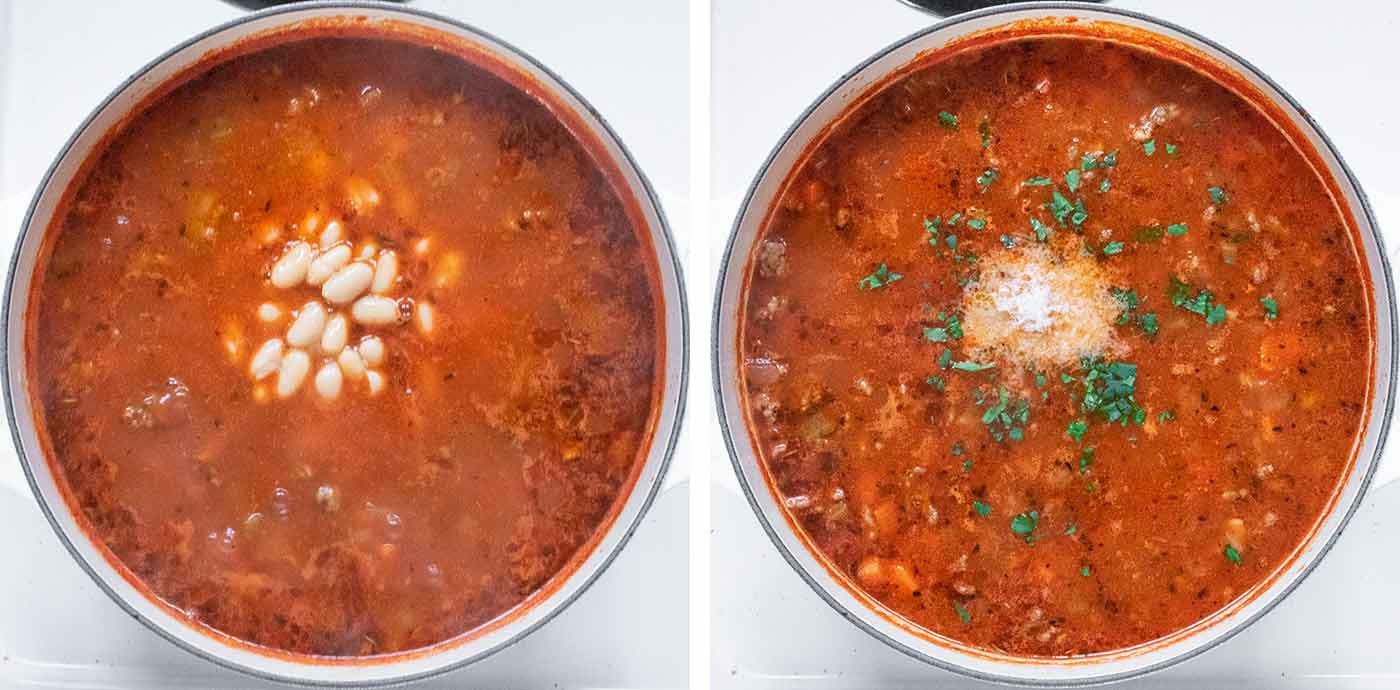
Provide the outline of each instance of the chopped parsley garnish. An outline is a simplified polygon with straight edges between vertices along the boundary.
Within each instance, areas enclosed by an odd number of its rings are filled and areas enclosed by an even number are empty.
[[[1053,180],[1051,178],[1041,175],[1036,175],[1029,178],[1023,182],[1023,185],[1035,187],[1042,186],[1049,186],[1053,184]]]
[[[1087,429],[1087,423],[1083,420],[1075,420],[1068,425],[1065,433],[1077,442],[1082,442],[1082,438]]]
[[[1111,187],[1111,183],[1108,177],[1104,177],[1101,181],[1098,188],[1101,193],[1109,191]]]
[[[949,335],[946,328],[938,327],[929,328],[927,326],[924,330],[924,335],[926,339],[932,342],[945,342],[949,340]]]
[[[981,137],[981,149],[988,149],[992,141],[992,136],[989,121],[984,118],[979,124],[979,133]]]
[[[1116,325],[1125,325],[1136,322],[1148,336],[1155,336],[1159,327],[1156,314],[1152,312],[1137,313],[1138,308],[1144,303],[1141,297],[1132,289],[1110,288],[1111,293],[1123,307],[1122,311],[1116,321]]]
[[[1227,544],[1224,548],[1223,552],[1226,558],[1232,563],[1239,565],[1242,561],[1242,556],[1238,550],[1231,545]]]
[[[1230,196],[1224,189],[1218,186],[1212,186],[1207,189],[1213,204],[1217,207],[1224,207],[1230,200]]]
[[[1009,249],[1015,246],[1015,241],[1010,235],[1003,234],[998,238],[1004,247]]]
[[[973,469],[974,461],[970,458],[963,460],[962,467],[964,472],[969,472]]]
[[[982,423],[988,427],[989,434],[997,441],[1001,441],[1008,437],[1013,441],[1022,440],[1024,433],[1023,429],[1029,420],[1029,402],[1023,399],[1012,400],[1006,387],[999,387],[997,394],[997,401],[987,407],[981,419]]]
[[[954,600],[953,606],[959,617],[962,620],[963,624],[968,624],[971,622],[972,618],[969,612],[958,602]]]
[[[1214,297],[1209,290],[1202,289],[1193,297],[1189,296],[1191,287],[1173,275],[1171,278],[1168,292],[1173,305],[1205,317],[1206,324],[1211,326],[1224,322],[1228,316],[1224,304],[1214,303]]]
[[[1064,535],[1071,536],[1077,533],[1079,527],[1074,523],[1070,523],[1064,531]]]
[[[1171,143],[1165,143],[1165,150],[1168,155],[1175,156],[1178,151],[1178,145]]]
[[[1064,177],[1067,186],[1070,192],[1075,192],[1079,188],[1081,181],[1081,172],[1077,169],[1072,169],[1067,171]]]
[[[967,361],[952,362],[952,368],[959,371],[976,372],[994,368],[995,364],[985,363],[980,363]]]
[[[975,230],[980,230],[984,229],[986,225],[986,221],[983,219],[974,219],[976,218],[967,220],[967,226]]]
[[[1047,240],[1053,232],[1051,228],[1047,226],[1035,217],[1030,217],[1030,223],[1032,228],[1035,233],[1037,240],[1043,242]]]
[[[1149,157],[1154,155],[1156,151],[1156,144],[1155,139],[1150,139],[1142,143],[1143,152]]]
[[[943,351],[940,355],[937,361],[938,365],[941,369],[948,369],[951,364],[953,356],[951,350],[945,347]]]
[[[951,447],[950,451],[953,456],[960,456],[966,451],[960,441],[958,442],[954,442]]]
[[[875,289],[887,286],[903,278],[902,274],[891,272],[886,265],[883,261],[875,272],[859,281],[859,287],[862,289]]]
[[[1035,373],[1035,384],[1038,388],[1042,388],[1047,384],[1047,380],[1043,373]]]
[[[938,390],[942,391],[946,389],[946,383],[943,377],[930,375],[926,379],[926,383]]]
[[[950,129],[957,129],[959,122],[957,116],[947,111],[940,111],[938,114],[938,118],[941,125]]]
[[[974,501],[972,505],[976,514],[982,517],[987,517],[992,513],[992,509],[990,505],[980,501]]]
[[[958,239],[956,235],[948,234],[945,239],[945,242],[950,249],[956,251],[958,244]]]
[[[1158,414],[1158,424],[1164,424],[1175,419],[1174,413],[1170,410],[1165,410]]]
[[[946,342],[950,339],[959,339],[964,335],[960,318],[957,314],[948,315],[940,313],[937,318],[945,323],[945,327],[924,327],[924,337],[931,342]]]
[[[1082,567],[1080,572],[1083,577],[1087,577],[1091,576],[1091,571],[1090,567],[1086,565]]]
[[[984,192],[999,178],[999,172],[994,168],[987,168],[975,179]]]
[[[1093,169],[1098,163],[1098,153],[1091,153],[1087,154],[1082,154],[1079,169],[1084,172],[1087,172]]]
[[[1185,235],[1188,231],[1188,227],[1185,223],[1170,224],[1166,228],[1166,234],[1176,237]]]
[[[1078,228],[1087,220],[1088,216],[1083,203],[1082,199],[1076,199],[1073,206],[1074,211],[1070,218],[1070,222]]]
[[[1108,242],[1102,249],[1102,253],[1105,255],[1113,255],[1121,253],[1124,248],[1124,244],[1120,241],[1115,241]]]
[[[1033,541],[1033,534],[1038,526],[1039,516],[1037,511],[1024,512],[1013,517],[1010,524],[1011,531],[1016,535],[1024,537],[1028,543]]]
[[[1118,150],[1115,149],[1104,156],[1102,160],[1098,163],[1100,168],[1111,168],[1116,166]]]
[[[1088,473],[1094,461],[1095,451],[1095,447],[1087,447],[1082,450],[1078,461],[1079,471],[1081,475]]]
[[[1050,209],[1056,221],[1063,226],[1070,215],[1076,209],[1072,203],[1057,190],[1052,192],[1052,200],[1050,205]]]
[[[1278,316],[1278,304],[1276,300],[1270,296],[1265,296],[1259,300],[1265,311],[1265,318],[1268,320],[1276,320]]]
[[[923,226],[925,230],[930,235],[928,242],[936,248],[941,238],[942,220],[940,216],[935,216],[933,219],[923,219]]]
[[[1134,397],[1136,388],[1136,365],[1120,361],[1106,362],[1096,358],[1084,358],[1081,363],[1086,374],[1080,379],[1085,389],[1080,408],[1087,414],[1099,413],[1108,423],[1118,422],[1125,427],[1130,420],[1137,425],[1145,421],[1145,411],[1137,405]]]

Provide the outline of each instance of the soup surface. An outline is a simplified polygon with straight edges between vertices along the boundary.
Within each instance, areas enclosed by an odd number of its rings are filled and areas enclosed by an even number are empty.
[[[650,439],[661,323],[652,254],[616,189],[585,147],[545,106],[487,71],[451,55],[388,38],[325,35],[264,49],[218,65],[155,102],[108,144],[55,223],[35,294],[29,365],[53,458],[92,533],[152,592],[199,623],[260,646],[319,655],[366,655],[418,648],[461,634],[513,608],[568,567],[627,494]]]
[[[977,648],[1025,656],[1084,655],[1146,643],[1198,622],[1267,580],[1310,533],[1348,469],[1368,405],[1374,346],[1367,277],[1352,230],[1323,178],[1266,113],[1202,72],[1152,50],[1085,35],[1025,35],[954,50],[900,77],[846,114],[791,174],[754,247],[741,319],[741,370],[753,441],[795,525],[849,582],[918,626]]]

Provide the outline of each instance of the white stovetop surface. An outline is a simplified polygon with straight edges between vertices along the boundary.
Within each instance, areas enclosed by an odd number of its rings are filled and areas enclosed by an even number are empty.
[[[219,0],[146,0],[136,3],[0,0],[0,251],[9,252],[34,187],[67,137],[109,91],[142,65],[183,39],[244,12]],[[514,0],[504,3],[416,0],[412,6],[448,14],[494,33],[540,59],[588,98],[616,129],[660,194],[683,258],[689,245],[687,221],[687,11],[684,1],[613,0],[611,13],[598,13],[591,3]],[[92,584],[63,549],[38,510],[6,434],[0,445],[0,652],[0,687],[262,687],[266,685],[200,660],[163,641],[126,616]],[[528,639],[478,664],[426,684],[435,687],[683,687],[687,677],[687,535],[689,458],[681,449],[663,491],[625,551],[577,602]]]
[[[1400,248],[1400,136],[1400,75],[1394,53],[1400,34],[1400,4],[1379,0],[1316,2],[1297,0],[1110,0],[1110,5],[1148,12],[1197,30],[1230,47],[1268,73],[1305,106],[1329,134],[1367,190],[1392,250]],[[1400,589],[1393,585],[1400,566],[1395,530],[1400,529],[1400,452],[1393,442],[1375,485],[1339,543],[1310,578],[1270,615],[1222,647],[1134,685],[1141,688],[1400,688]],[[773,145],[801,111],[835,79],[877,50],[933,21],[891,0],[713,0],[713,215],[706,276],[714,276],[740,198]],[[712,460],[713,514],[712,673],[715,687],[853,688],[874,687],[983,687],[903,656],[850,625],[821,601],[778,555],[742,497],[721,441],[711,440],[706,455]],[[691,425],[714,429],[713,405],[692,411]]]

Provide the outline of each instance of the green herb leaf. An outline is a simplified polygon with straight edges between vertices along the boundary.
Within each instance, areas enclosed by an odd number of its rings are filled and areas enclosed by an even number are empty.
[[[1217,207],[1224,207],[1230,200],[1230,196],[1224,189],[1218,186],[1212,186],[1207,189],[1213,204]]]
[[[956,129],[959,123],[956,115],[946,111],[940,111],[938,114],[938,118],[942,126],[951,129]]]
[[[1071,536],[1077,533],[1078,529],[1077,524],[1071,522],[1064,531],[1064,535]]]
[[[1075,192],[1079,188],[1081,181],[1081,172],[1077,169],[1072,169],[1067,171],[1064,177],[1067,186],[1070,192]]]
[[[1140,424],[1145,418],[1145,413],[1134,400],[1137,366],[1123,361],[1105,362],[1097,358],[1086,358],[1081,362],[1085,374],[1081,379],[1084,389],[1081,405],[1082,411],[1087,414],[1099,413],[1108,423],[1116,422],[1125,425],[1130,421]]]
[[[1090,567],[1086,565],[1082,567],[1080,572],[1083,577],[1091,577],[1091,571]]]
[[[942,369],[948,369],[951,364],[953,356],[951,350],[945,347],[943,351],[940,355],[937,361],[938,366]]]
[[[952,363],[952,368],[956,370],[970,372],[978,372],[994,368],[995,364],[985,363],[979,363],[968,361],[961,361]]]
[[[1154,155],[1156,150],[1156,144],[1155,139],[1150,139],[1142,143],[1143,152],[1149,157]]]
[[[1159,330],[1158,316],[1154,312],[1146,312],[1138,316],[1138,322],[1144,333],[1150,337],[1156,335]]]
[[[931,386],[940,391],[946,390],[946,383],[943,377],[930,375],[926,378],[926,382]]]
[[[1168,294],[1173,305],[1180,308],[1205,317],[1207,325],[1216,325],[1226,320],[1228,314],[1223,304],[1213,303],[1214,297],[1208,290],[1202,289],[1194,297],[1190,297],[1190,287],[1174,275],[1170,279]]]
[[[1109,191],[1111,187],[1111,183],[1109,178],[1105,177],[1101,181],[1098,188],[1101,193]]]
[[[971,622],[972,618],[969,612],[958,602],[954,600],[953,606],[963,624],[968,624]]]
[[[1242,561],[1242,556],[1240,552],[1231,545],[1227,544],[1224,548],[1223,552],[1226,558],[1232,563],[1239,565]]]
[[[1084,172],[1087,172],[1093,169],[1097,165],[1099,155],[1096,153],[1090,153],[1081,155],[1080,170]]]
[[[973,501],[973,508],[977,515],[984,517],[990,516],[992,512],[991,506],[981,501]]]
[[[1030,223],[1038,241],[1045,242],[1053,233],[1052,229],[1034,217],[1030,217]]]
[[[1224,322],[1227,318],[1227,311],[1223,304],[1215,303],[1209,310],[1206,315],[1205,319],[1207,326],[1212,326]]]
[[[1010,524],[1011,531],[1019,536],[1025,537],[1029,538],[1038,526],[1039,517],[1037,511],[1024,512],[1013,517]]]
[[[1178,145],[1171,143],[1166,143],[1165,146],[1166,153],[1171,156],[1175,156],[1178,151]]]
[[[1023,182],[1023,186],[1030,186],[1034,187],[1043,186],[1049,186],[1053,184],[1053,180],[1048,177],[1040,175],[1036,175],[1029,178]]]
[[[1082,450],[1079,459],[1079,471],[1081,475],[1088,473],[1094,461],[1095,451],[1095,447],[1087,447]]]
[[[1276,300],[1270,296],[1266,296],[1259,299],[1265,311],[1265,316],[1267,320],[1276,320],[1278,316],[1278,304]]]
[[[859,281],[859,287],[862,289],[876,289],[887,286],[903,278],[902,274],[896,273],[889,270],[886,264],[882,262],[879,267],[875,272]]]
[[[1074,205],[1057,190],[1052,192],[1052,200],[1050,205],[1050,209],[1055,219],[1061,226],[1065,225],[1066,221],[1074,210]]]
[[[999,240],[1005,248],[1011,248],[1015,246],[1015,241],[1011,236],[1004,234],[999,236]]]
[[[949,340],[949,335],[946,328],[938,327],[929,328],[927,326],[924,330],[924,335],[926,339],[932,342],[945,342]]]
[[[1188,231],[1188,226],[1183,223],[1179,223],[1166,226],[1166,233],[1173,236],[1184,236]]]
[[[1087,220],[1088,216],[1083,203],[1082,199],[1077,199],[1074,203],[1074,211],[1070,218],[1070,222],[1078,228]]]
[[[981,149],[988,149],[992,141],[992,136],[989,121],[984,118],[979,124],[979,132],[981,139]]]
[[[999,178],[999,172],[994,168],[986,168],[976,179],[978,184],[984,192]]]
[[[1108,243],[1103,247],[1102,252],[1105,255],[1113,255],[1121,253],[1124,248],[1124,243],[1115,240]]]
[[[1111,168],[1116,167],[1118,150],[1115,149],[1104,156],[1099,165],[1100,168]]]
[[[982,219],[969,219],[966,224],[969,227],[975,230],[980,230],[984,229],[986,225],[986,221]]]
[[[1066,430],[1066,434],[1078,442],[1082,442],[1082,438],[1087,429],[1087,423],[1083,420],[1075,420],[1069,424]]]
[[[1170,410],[1165,410],[1158,414],[1158,424],[1164,424],[1175,419],[1174,413]]]

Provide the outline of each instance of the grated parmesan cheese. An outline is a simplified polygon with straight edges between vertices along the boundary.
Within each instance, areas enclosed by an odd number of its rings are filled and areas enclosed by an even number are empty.
[[[1027,245],[1001,250],[983,257],[980,281],[968,287],[963,300],[963,320],[968,344],[979,359],[1003,358],[1017,364],[1045,367],[1074,364],[1080,357],[1110,354],[1122,350],[1113,325],[1122,308],[1110,293],[1110,278],[1093,258],[1079,254],[1066,258],[1058,257],[1044,245]]]

